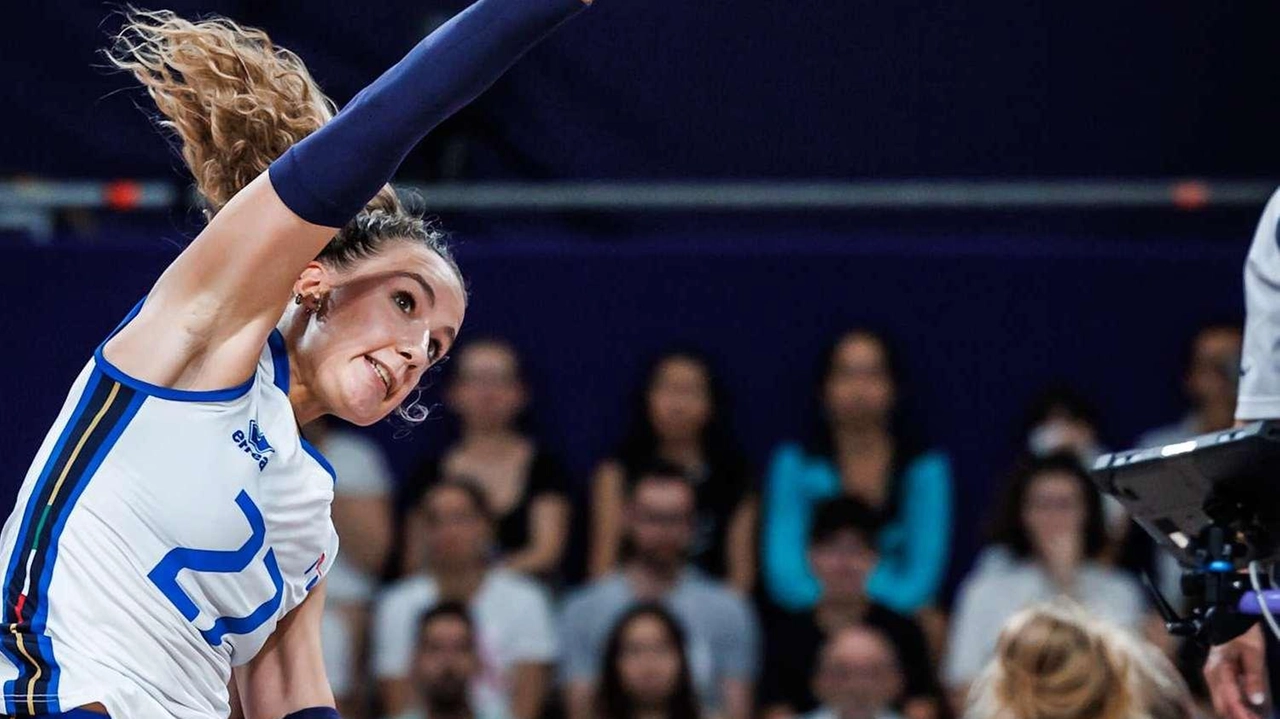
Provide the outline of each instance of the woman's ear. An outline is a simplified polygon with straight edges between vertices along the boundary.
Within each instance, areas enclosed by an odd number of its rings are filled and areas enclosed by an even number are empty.
[[[294,284],[293,293],[294,304],[303,305],[308,314],[322,314],[329,292],[333,285],[331,271],[321,263],[312,260],[302,271]]]
[[[306,265],[295,282],[293,289],[294,295],[303,297],[320,296],[326,295],[333,286],[331,271],[321,263],[313,260]]]

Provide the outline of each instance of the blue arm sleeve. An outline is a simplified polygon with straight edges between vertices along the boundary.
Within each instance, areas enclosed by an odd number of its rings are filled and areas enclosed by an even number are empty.
[[[419,43],[407,56],[363,90],[329,123],[288,150],[270,166],[269,175],[275,191],[292,211],[307,222],[329,227],[341,227],[358,213],[392,176],[409,151],[434,127],[479,95],[525,52],[562,22],[586,6],[581,0],[479,0]]]
[[[762,541],[763,565],[766,588],[773,601],[781,607],[790,611],[798,611],[813,606],[820,593],[820,588],[809,568],[807,558],[807,538],[813,507],[821,488],[809,486],[803,452],[796,445],[785,445],[776,452],[766,479]]]
[[[952,515],[952,481],[949,460],[942,453],[932,452],[917,459],[908,469],[904,481],[901,521],[895,528],[885,530],[897,534],[894,551],[884,551],[867,585],[868,594],[877,601],[900,613],[911,614],[928,604],[938,591],[949,556]]]

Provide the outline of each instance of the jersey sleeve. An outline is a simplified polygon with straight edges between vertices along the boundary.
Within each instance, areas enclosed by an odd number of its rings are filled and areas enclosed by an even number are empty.
[[[1280,417],[1280,246],[1277,235],[1277,224],[1280,220],[1280,191],[1276,191],[1268,202],[1257,227],[1244,268],[1246,318],[1236,416],[1239,420],[1254,420]]]

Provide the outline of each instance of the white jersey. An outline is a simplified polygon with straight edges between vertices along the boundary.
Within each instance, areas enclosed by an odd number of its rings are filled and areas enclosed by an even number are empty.
[[[1280,224],[1280,189],[1268,201],[1257,227],[1244,269],[1246,318],[1236,416],[1240,420],[1280,418],[1280,236],[1277,229]]]
[[[279,620],[303,601],[337,554],[337,538],[330,517],[334,478],[331,467],[299,434],[288,398],[289,367],[282,336],[272,333],[252,378],[239,387],[217,391],[182,391],[157,387],[127,376],[103,358],[101,345],[75,382],[63,408],[32,463],[0,539],[0,557],[5,573],[0,668],[5,715],[53,713],[99,701],[116,717],[224,718],[229,712],[227,689],[231,667],[245,663],[259,651]]]

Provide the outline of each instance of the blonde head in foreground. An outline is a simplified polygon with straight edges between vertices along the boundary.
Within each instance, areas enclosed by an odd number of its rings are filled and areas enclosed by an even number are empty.
[[[1192,703],[1187,686],[1168,659],[1157,648],[1121,629],[1090,618],[1078,606],[1063,603],[1033,607],[1016,614],[1003,629],[995,655],[972,688],[964,715],[966,719],[1192,719]]]

